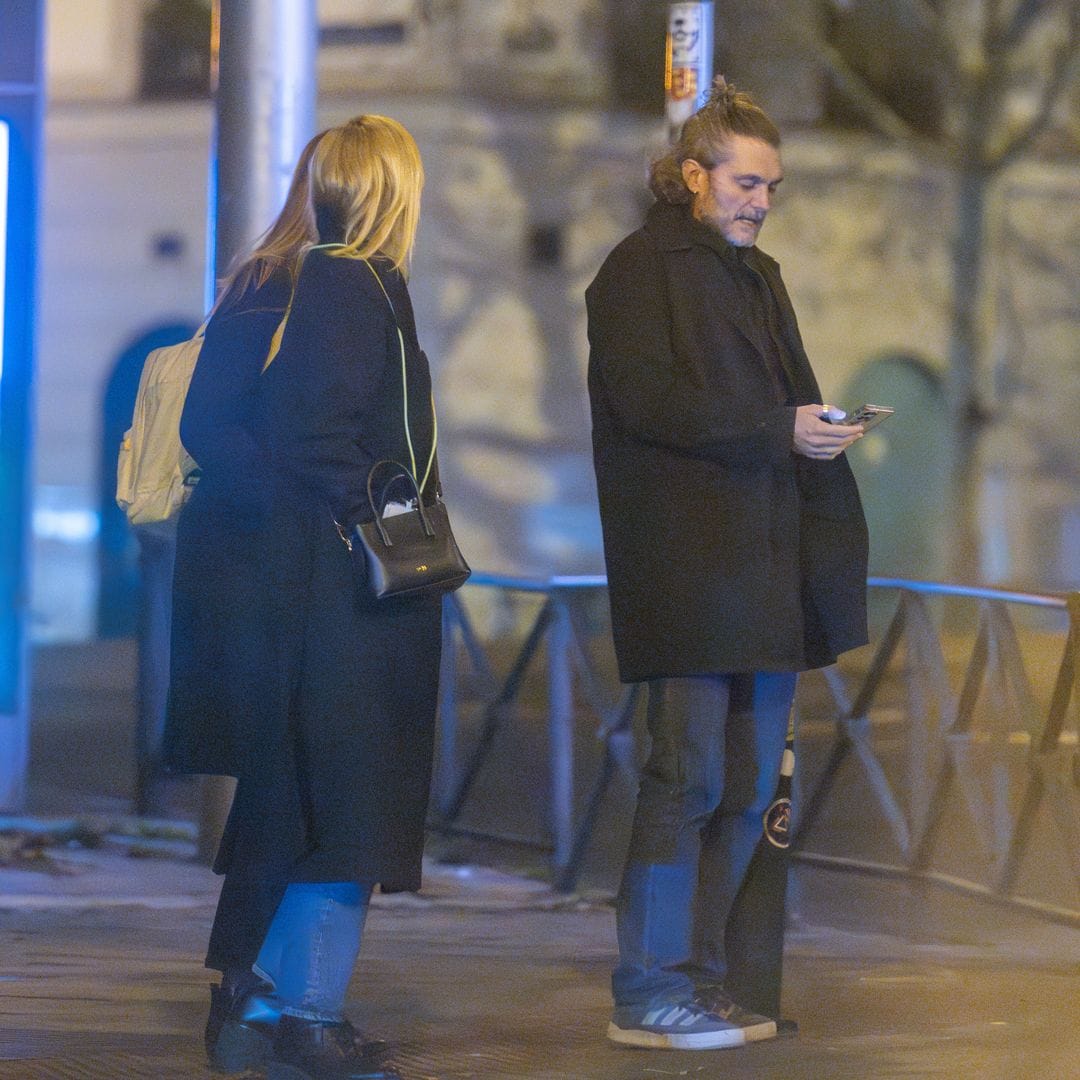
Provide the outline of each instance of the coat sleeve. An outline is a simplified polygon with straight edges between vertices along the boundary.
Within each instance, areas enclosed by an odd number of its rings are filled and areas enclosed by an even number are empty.
[[[262,286],[249,288],[235,302],[221,308],[210,321],[186,397],[180,423],[181,440],[200,468],[237,492],[254,492],[266,460],[250,427],[249,414],[270,341],[282,317],[290,295],[290,278],[284,269],[273,274]]]
[[[378,436],[392,423],[401,428],[400,353],[396,328],[388,305],[369,269],[361,262],[314,252],[304,260],[280,351],[263,378],[266,412],[271,424],[271,455],[275,470],[300,489],[328,504],[337,520],[351,523],[368,515],[365,482],[383,441]]]
[[[677,354],[671,300],[662,255],[635,237],[613,251],[586,293],[593,393],[598,395],[621,432],[644,442],[691,455],[714,459],[733,467],[759,467],[765,464],[790,464],[793,449],[794,409],[768,403],[753,415],[740,415],[732,401],[705,384],[698,359]]]

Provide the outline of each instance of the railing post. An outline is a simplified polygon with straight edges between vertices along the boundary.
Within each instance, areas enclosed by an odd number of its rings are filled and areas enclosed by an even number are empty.
[[[553,616],[548,633],[549,710],[548,714],[550,757],[550,824],[554,846],[553,862],[557,880],[570,860],[573,844],[573,730],[574,726],[571,661],[572,633],[567,590],[557,590],[552,593]]]
[[[439,709],[439,736],[437,770],[435,778],[435,802],[440,815],[446,816],[451,796],[458,782],[458,739],[459,729],[457,679],[457,646],[455,631],[458,621],[456,615],[458,600],[452,593],[442,600],[442,649],[440,663]]]

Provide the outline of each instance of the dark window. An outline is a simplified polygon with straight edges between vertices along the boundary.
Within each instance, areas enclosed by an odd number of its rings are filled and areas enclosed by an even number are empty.
[[[189,99],[209,96],[211,88],[211,6],[207,0],[158,0],[145,13],[142,29],[142,55],[140,97],[149,100]]]

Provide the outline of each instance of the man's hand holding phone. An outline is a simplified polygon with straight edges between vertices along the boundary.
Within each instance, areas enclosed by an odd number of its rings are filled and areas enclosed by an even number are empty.
[[[830,420],[829,414],[844,417],[843,411],[826,405],[813,404],[796,407],[794,434],[794,449],[797,454],[818,460],[832,460],[863,436],[863,426]]]
[[[896,411],[891,407],[868,404],[863,404],[847,413],[834,406],[827,407],[825,418],[832,423],[839,423],[847,425],[861,425],[864,433],[882,422]]]
[[[836,406],[820,405],[806,405],[797,408],[794,435],[794,450],[804,456],[821,460],[831,460],[844,451],[866,432],[892,415],[894,411],[892,407],[864,404],[848,413]]]

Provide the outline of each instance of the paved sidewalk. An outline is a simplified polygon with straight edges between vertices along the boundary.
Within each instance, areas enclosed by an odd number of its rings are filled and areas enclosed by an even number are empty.
[[[376,897],[350,997],[350,1013],[361,1026],[390,1039],[407,1080],[652,1080],[662,1077],[846,1080],[940,1077],[955,1080],[1075,1080],[1080,1068],[1080,932],[1021,918],[960,897],[829,871],[800,869],[795,892],[802,915],[789,934],[784,1006],[801,1024],[800,1036],[735,1050],[690,1053],[625,1050],[607,1044],[608,976],[615,953],[612,911],[604,898],[553,895],[543,883],[493,871],[431,864],[419,896]],[[125,843],[108,842],[98,850],[60,852],[67,874],[0,868],[0,1079],[210,1077],[200,1046],[209,975],[200,965],[218,882],[204,867],[178,857],[132,858]]]
[[[784,1012],[800,1022],[799,1036],[732,1050],[691,1053],[633,1051],[608,1045],[609,977],[616,953],[610,894],[625,841],[629,794],[615,785],[596,829],[585,885],[597,891],[576,898],[557,895],[522,869],[543,869],[543,859],[516,848],[434,836],[428,850],[447,861],[486,862],[502,871],[431,863],[419,896],[376,897],[348,1005],[356,1023],[391,1040],[406,1080],[720,1080],[1080,1080],[1080,930],[1056,926],[939,889],[798,865],[794,875],[785,972]],[[162,826],[120,818],[133,803],[133,650],[129,641],[45,649],[36,658],[27,831],[49,828],[79,837],[86,811],[99,811],[100,847],[14,845],[0,822],[0,865],[0,902],[0,1080],[210,1080],[201,1045],[210,976],[201,965],[219,881],[191,859],[191,825]],[[509,788],[477,790],[476,805],[512,809],[518,819],[497,822],[512,833],[542,820],[513,775],[490,769],[480,781]],[[190,820],[195,790],[175,780],[160,792],[164,816]],[[76,815],[58,823],[45,815]],[[537,760],[534,746],[520,760]]]

